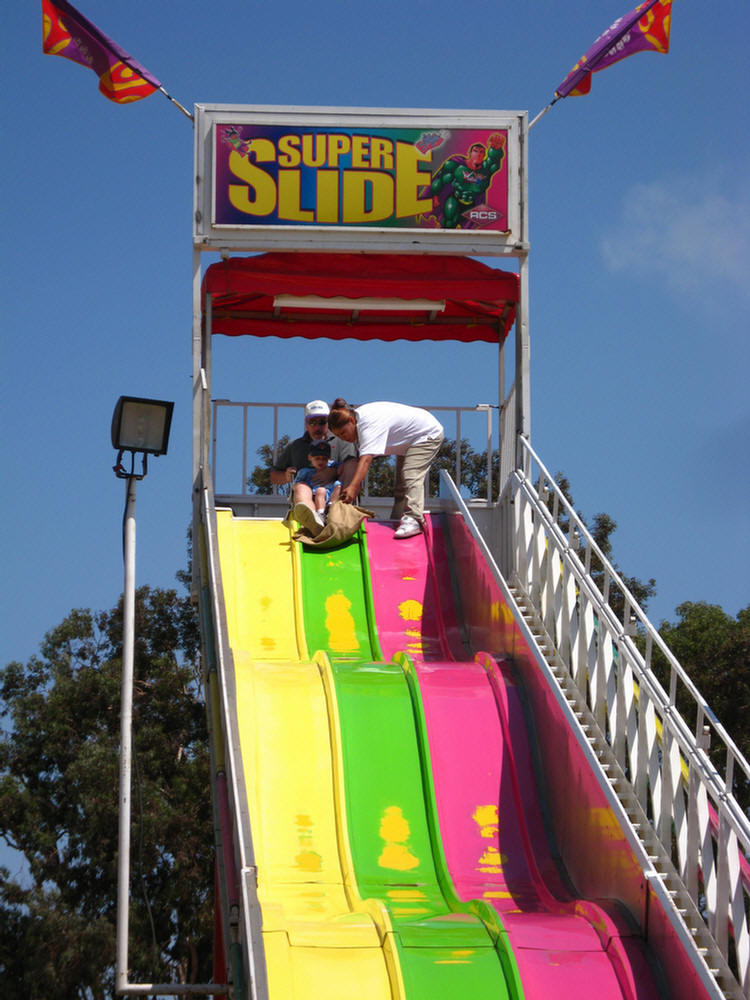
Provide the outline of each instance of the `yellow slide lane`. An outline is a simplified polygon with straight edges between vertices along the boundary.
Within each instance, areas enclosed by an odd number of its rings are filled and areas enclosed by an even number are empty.
[[[290,661],[308,658],[303,634],[296,628],[294,575],[292,561],[292,543],[288,529],[279,520],[253,521],[234,517],[231,510],[217,510],[218,545],[229,635],[232,648],[241,650],[253,659],[257,658]]]
[[[235,665],[238,726],[258,879],[258,893],[263,919],[263,936],[271,1000],[308,1000],[324,996],[328,1000],[351,1000],[353,985],[359,1000],[391,1000],[392,992],[378,929],[363,906],[353,912],[345,891],[337,833],[330,722],[326,696],[318,666],[308,660],[296,612],[294,556],[289,531],[280,522],[236,519],[229,511],[217,511],[218,539],[229,638]]]

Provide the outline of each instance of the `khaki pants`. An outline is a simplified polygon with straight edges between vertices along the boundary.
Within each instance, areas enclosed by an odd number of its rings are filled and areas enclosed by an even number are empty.
[[[405,454],[396,456],[396,480],[394,490],[394,502],[391,514],[391,519],[398,520],[405,514],[411,515],[421,524],[424,518],[424,479],[443,442],[443,433],[424,442],[410,446]]]

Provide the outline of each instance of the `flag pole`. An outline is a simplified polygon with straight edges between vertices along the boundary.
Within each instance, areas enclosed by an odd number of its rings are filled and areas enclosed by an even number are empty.
[[[552,101],[535,116],[528,126],[529,130],[546,114],[557,101],[558,99],[556,96]]]
[[[158,89],[162,92],[167,99],[172,103],[187,117],[192,121],[194,121],[194,116],[181,104],[168,93],[163,86],[160,85]]]

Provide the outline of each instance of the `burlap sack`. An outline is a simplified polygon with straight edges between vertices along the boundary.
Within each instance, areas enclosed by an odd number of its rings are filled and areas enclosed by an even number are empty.
[[[334,501],[329,507],[326,524],[322,527],[316,523],[309,507],[299,504],[289,512],[284,522],[291,527],[296,520],[301,526],[293,534],[294,539],[304,544],[322,549],[332,548],[352,538],[366,518],[374,517],[374,512],[353,504],[348,504],[341,501]]]

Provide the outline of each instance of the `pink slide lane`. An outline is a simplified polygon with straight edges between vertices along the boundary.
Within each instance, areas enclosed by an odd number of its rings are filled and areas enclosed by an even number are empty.
[[[543,822],[523,707],[511,673],[483,653],[475,661],[455,662],[452,657],[463,653],[440,543],[438,522],[433,520],[426,535],[395,542],[390,525],[368,524],[367,535],[376,622],[383,655],[387,660],[400,650],[412,656],[423,705],[441,841],[448,873],[460,900],[482,900],[496,909],[508,933],[526,997],[532,1000],[574,997],[595,1000],[657,1000],[659,995],[640,935],[610,901],[606,907],[572,897],[555,865]],[[438,554],[430,561],[428,546]]]
[[[404,652],[416,661],[463,659],[468,654],[461,644],[460,632],[453,610],[454,606],[444,545],[438,545],[434,565],[428,557],[428,544],[431,549],[433,540],[442,542],[442,530],[438,521],[427,515],[427,533],[400,540],[393,539],[393,523],[369,522],[366,527],[367,542],[376,624],[383,658],[388,662],[396,652]]]

